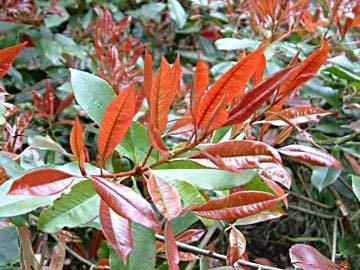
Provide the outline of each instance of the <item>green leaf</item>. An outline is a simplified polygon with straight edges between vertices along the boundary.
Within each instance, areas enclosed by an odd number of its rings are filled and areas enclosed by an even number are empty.
[[[259,46],[260,42],[253,39],[249,39],[245,38],[241,39],[229,38],[223,38],[215,41],[215,46],[216,46],[218,50],[236,50],[249,48],[254,49]]]
[[[8,176],[12,177],[19,176],[23,171],[23,169],[14,161],[10,158],[2,154],[0,154],[0,164],[6,171]]]
[[[340,169],[324,167],[315,167],[313,170],[311,177],[311,181],[314,186],[321,192],[324,188],[330,185],[336,181],[341,172],[341,170]]]
[[[199,220],[198,216],[197,216],[194,214],[189,212],[181,215],[171,221],[172,227],[173,225],[174,234],[177,235],[188,229],[188,228]]]
[[[110,269],[115,270],[126,270],[126,268],[119,256],[116,253],[113,248],[110,248],[110,253],[109,257],[110,265]]]
[[[173,20],[180,29],[183,28],[186,23],[187,17],[187,15],[180,3],[176,0],[168,0],[168,6],[170,18]]]
[[[153,170],[154,174],[168,181],[179,180],[184,181],[192,185],[197,188],[211,190],[226,190],[234,188],[245,184],[251,181],[255,177],[257,173],[257,169],[252,169],[242,170],[241,173],[233,173],[226,171],[222,170],[210,169],[166,169],[164,170]]]
[[[68,153],[67,152],[61,145],[56,142],[49,136],[45,136],[35,135],[37,136],[29,137],[28,140],[28,144],[33,147],[36,148],[47,150],[50,150],[61,153],[62,154],[69,157],[72,157],[72,155]]]
[[[82,108],[96,124],[100,125],[104,112],[111,100],[116,96],[111,86],[104,80],[96,76],[89,73],[73,69],[70,69],[71,77],[71,82],[74,94],[76,99],[78,103]]]
[[[65,194],[58,199],[54,201],[53,205],[45,210],[39,217],[39,228],[45,232],[52,233],[59,231],[65,227],[73,228],[87,223],[96,218],[98,214],[99,198],[94,189],[90,180],[85,180],[73,186],[69,194]]]
[[[126,156],[131,159],[135,163],[141,163],[145,156],[151,145],[147,135],[147,131],[145,127],[136,122],[133,122],[124,137],[120,145],[117,146],[116,150],[122,155]],[[151,156],[148,161],[150,164],[156,160],[156,151],[153,151]]]
[[[9,227],[11,228],[0,229],[0,267],[6,265],[11,264],[19,260],[19,247],[17,233],[15,227]]]
[[[142,5],[140,9],[128,11],[127,13],[135,18],[140,19],[151,19],[159,23],[160,21],[160,12],[164,10],[166,7],[167,6],[163,3],[150,3]]]
[[[62,51],[60,44],[59,44],[55,41],[49,38],[44,38],[42,39],[41,40],[41,45],[44,51],[45,56],[55,65],[58,65],[61,57]]]
[[[360,201],[360,177],[355,175],[351,175],[352,181],[352,187],[355,194],[359,201]]]
[[[155,269],[155,261],[156,252],[155,245],[155,235],[153,230],[147,228],[141,225],[134,223],[131,224],[133,243],[133,249],[130,254],[128,259],[127,266],[127,270],[150,269]]]

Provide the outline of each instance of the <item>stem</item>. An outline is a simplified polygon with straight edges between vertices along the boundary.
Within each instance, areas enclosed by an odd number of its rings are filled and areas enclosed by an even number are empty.
[[[298,194],[294,192],[290,191],[289,194],[302,200],[313,204],[326,209],[333,209],[334,207],[320,202],[313,199],[300,194]]]
[[[337,236],[337,220],[335,217],[334,222],[333,234],[332,247],[332,254],[331,259],[334,263],[335,262],[336,252]]]
[[[144,167],[146,164],[150,156],[153,149],[153,147],[151,146],[146,154],[146,155],[141,165],[141,167]]]
[[[294,205],[290,205],[290,203],[288,207],[291,209],[301,212],[321,218],[327,220],[332,220],[338,218],[337,216],[331,215],[320,213],[310,210]]]
[[[196,254],[198,254],[209,257],[224,261],[226,261],[226,256],[215,252],[212,252],[209,250],[204,249],[200,248],[180,242],[176,241],[176,244],[179,249]],[[241,265],[251,267],[255,269],[270,270],[284,270],[284,269],[268,266],[255,263],[240,259],[236,262]],[[163,242],[165,242],[165,237],[161,235],[157,234],[155,234],[156,241],[157,240]]]

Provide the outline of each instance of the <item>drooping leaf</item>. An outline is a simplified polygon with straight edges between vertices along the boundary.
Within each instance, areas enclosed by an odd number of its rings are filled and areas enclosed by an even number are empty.
[[[257,191],[240,191],[219,199],[211,200],[203,204],[199,205],[194,205],[184,210],[193,212],[201,216],[213,219],[224,220],[230,220],[237,219],[253,215],[262,211],[272,206],[277,202],[280,201],[286,197],[286,195],[279,197],[277,197],[269,193]]]
[[[312,246],[303,244],[296,244],[291,247],[289,251],[291,262],[295,267],[300,267],[304,270],[340,270],[340,266],[337,265],[333,262],[327,258],[314,248]]]
[[[280,154],[308,163],[315,166],[320,166],[336,168],[341,169],[343,168],[340,162],[333,157],[329,154],[321,150],[316,149],[311,147],[300,145],[289,145],[278,149]]]
[[[171,220],[177,217],[182,211],[180,197],[175,187],[170,183],[155,175],[151,175],[149,179],[147,180],[147,184],[148,190],[153,201],[159,211],[167,220]]]
[[[292,181],[291,176],[286,170],[283,166],[273,163],[262,163],[261,166],[260,173],[259,171],[259,176],[264,180],[270,181],[274,181],[280,183],[284,186],[290,189],[291,183]]]
[[[100,210],[99,214],[100,220],[104,235],[116,252],[121,258],[123,262],[126,262],[127,256],[131,252],[132,248],[132,237],[131,232],[130,221],[122,217],[117,214],[102,200],[100,202]]]
[[[74,175],[55,169],[41,169],[32,171],[26,173],[13,182],[8,194],[12,194],[42,196],[46,196],[58,193],[62,191],[68,187],[72,183],[74,179]]]
[[[169,270],[178,270],[179,268],[179,258],[178,249],[176,244],[176,240],[174,235],[172,226],[170,222],[166,220],[165,231],[165,241],[166,253],[169,266]]]
[[[208,67],[199,57],[197,61],[195,73],[193,81],[193,86],[191,90],[191,98],[190,102],[191,112],[193,119],[196,119],[198,108],[200,104],[200,101],[207,87],[209,82]]]
[[[110,103],[105,112],[99,128],[98,142],[99,154],[101,158],[102,162],[104,162],[114,149],[121,141],[125,134],[131,124],[135,111],[135,100],[134,85],[130,85],[128,88],[123,91],[114,99]]]
[[[20,261],[21,269],[28,269],[39,270],[40,268],[39,264],[36,258],[33,250],[31,234],[30,229],[24,226],[20,226],[22,227],[17,227],[18,234],[20,245]]]
[[[145,199],[130,188],[121,184],[112,182],[98,177],[92,177],[94,186],[96,191],[100,196],[109,206],[113,210],[120,216],[130,220],[157,231],[161,231],[161,225],[150,205]]]
[[[292,71],[290,68],[285,68],[275,73],[268,77],[264,80],[253,87],[248,91],[241,97],[239,102],[229,111],[229,118],[224,125],[224,126],[236,124],[241,124],[245,121],[262,106],[265,101],[268,100],[288,77]]]
[[[272,147],[262,142],[246,140],[229,140],[212,145],[190,157],[191,160],[203,166],[211,168],[221,168],[221,164],[216,164],[216,160],[209,159],[209,155],[220,160],[226,167],[221,169],[231,168],[242,169],[258,167],[262,162],[272,162],[281,164],[281,157]]]
[[[83,129],[81,125],[80,121],[78,117],[75,117],[75,122],[70,134],[70,144],[72,152],[75,156],[79,163],[79,167],[83,175],[87,175],[86,174],[84,166],[86,159],[86,150],[83,138]]]
[[[38,225],[40,230],[50,233],[54,233],[59,231],[65,227],[72,228],[88,223],[97,217],[98,213],[99,196],[96,193],[90,180],[85,180],[73,186],[68,194],[64,194],[58,199],[54,201],[53,205],[43,211],[39,217],[39,221]]]
[[[12,63],[15,59],[19,52],[25,47],[26,43],[22,43],[14,46],[5,48],[0,50],[0,80],[6,74]]]
[[[231,229],[229,236],[229,245],[227,251],[226,265],[232,266],[236,261],[242,257],[246,250],[246,240],[243,234],[237,229],[233,226]]]
[[[295,125],[300,124],[316,121],[321,117],[331,114],[323,109],[306,105],[301,106],[297,106],[293,107],[283,110],[277,114],[272,114],[263,121],[259,121],[258,123],[269,123],[275,126],[279,126],[288,125],[283,119],[285,119]]]
[[[221,126],[227,119],[226,105],[234,98],[242,95],[245,89],[246,84],[252,76],[258,66],[258,62],[262,55],[265,48],[264,46],[260,46],[257,50],[242,59],[234,66],[217,80],[201,100],[195,121],[197,126],[201,128],[207,128],[211,131]]]
[[[271,207],[256,214],[238,219],[235,224],[236,225],[249,225],[270,220],[281,217],[285,214],[284,210],[280,207],[276,205],[271,206]]]
[[[341,173],[341,170],[337,168],[327,167],[315,167],[313,170],[311,177],[311,181],[313,185],[317,187],[317,188],[320,192],[326,187],[334,183],[338,178]]]

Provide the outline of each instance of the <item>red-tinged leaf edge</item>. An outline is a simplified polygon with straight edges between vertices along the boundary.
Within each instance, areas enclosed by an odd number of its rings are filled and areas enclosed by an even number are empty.
[[[178,270],[179,268],[179,258],[178,249],[176,244],[176,240],[174,235],[172,226],[170,222],[166,220],[165,229],[165,245],[167,258],[169,267],[167,268],[170,270]]]
[[[191,114],[193,119],[196,119],[199,104],[202,97],[207,87],[209,82],[208,67],[200,58],[200,56],[199,55],[197,61],[196,66],[195,73],[193,81],[193,85],[191,91],[190,104],[190,108]]]
[[[151,144],[160,154],[165,160],[168,160],[170,155],[170,153],[162,139],[160,132],[153,126],[151,122],[149,122],[148,125],[148,134],[149,140]]]
[[[13,182],[8,193],[12,195],[24,195],[43,196],[47,196],[59,193],[65,189],[70,186],[74,179],[74,175],[55,169],[41,169],[32,171],[26,173]]]
[[[112,247],[122,260],[125,265],[128,254],[131,252],[133,246],[132,239],[131,228],[131,224],[129,220],[120,216],[113,211],[103,200],[100,200],[100,210],[99,215],[100,221],[104,235],[107,240]]]
[[[152,57],[149,51],[148,46],[145,51],[144,70],[144,78],[142,90],[147,100],[148,104],[150,104],[150,99],[152,84]]]
[[[254,191],[240,191],[222,198],[208,201],[208,202],[198,205],[193,205],[184,210],[184,212],[193,212],[198,215],[204,217],[212,219],[221,220],[233,220],[253,215],[262,211],[270,207],[276,203],[284,199],[288,195],[277,197],[271,194],[266,192]]]
[[[134,191],[130,188],[124,185],[118,183],[112,182],[108,180],[93,176],[92,180],[95,190],[111,209],[119,215],[134,222],[138,223],[144,226],[152,229],[157,232],[161,232],[161,224],[154,212],[150,204],[139,194]]]
[[[243,234],[234,226],[232,226],[229,236],[229,245],[227,250],[227,254],[226,263],[227,265],[231,266],[238,260],[242,257],[246,250],[246,240]]]
[[[98,147],[102,165],[104,162],[110,155],[114,149],[121,141],[132,122],[133,117],[135,112],[135,102],[136,104],[134,89],[134,85],[132,84],[123,91],[116,97],[111,101],[104,113],[99,129],[98,140]]]
[[[307,146],[301,145],[289,145],[276,150],[281,154],[301,161],[302,161],[311,165],[317,166],[330,167],[337,168],[343,170],[343,167],[339,161],[329,154],[327,152]]]
[[[79,167],[82,174],[84,177],[86,174],[85,167],[86,155],[87,157],[85,145],[83,138],[83,129],[79,119],[76,115],[73,128],[71,129],[70,136],[70,145],[72,152],[78,161],[79,163]]]
[[[297,267],[300,267],[305,270],[340,270],[341,268],[318,251],[310,245],[300,244],[295,244],[290,248],[289,253],[292,264]]]

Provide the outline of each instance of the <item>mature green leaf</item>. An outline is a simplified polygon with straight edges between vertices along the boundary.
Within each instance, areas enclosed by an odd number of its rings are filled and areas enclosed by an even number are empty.
[[[360,177],[355,175],[351,175],[352,181],[352,187],[355,194],[359,201],[360,201]]]
[[[311,181],[314,186],[321,192],[324,188],[330,185],[336,181],[341,172],[341,170],[336,168],[324,167],[315,167],[312,173],[311,177]]]
[[[187,15],[180,3],[176,0],[168,0],[168,6],[170,18],[174,21],[179,28],[183,28],[186,23],[187,17]]]
[[[17,237],[17,233],[15,227],[8,227],[10,228],[0,229],[0,267],[6,265],[11,264],[19,260],[19,246]]]
[[[5,169],[8,176],[12,177],[19,176],[23,171],[23,169],[14,161],[10,158],[0,153],[0,165]]]
[[[226,190],[234,188],[245,184],[251,181],[255,177],[257,173],[257,169],[249,169],[243,170],[239,173],[232,173],[228,171],[213,169],[166,169],[164,170],[153,170],[154,174],[161,177],[165,180],[169,181],[178,180],[184,181],[189,183],[195,187],[202,189],[215,190]]]
[[[260,42],[256,40],[252,39],[242,38],[244,39],[227,38],[224,38],[216,40],[215,45],[216,46],[218,50],[234,50],[245,49],[249,48],[254,49],[259,46]]]
[[[71,77],[71,82],[74,94],[76,99],[79,104],[92,120],[99,125],[102,119],[104,113],[111,100],[116,96],[112,88],[107,82],[100,78],[96,76],[89,73],[73,69],[70,69]]]
[[[59,231],[65,227],[73,228],[88,223],[98,216],[99,197],[94,190],[90,180],[86,180],[74,185],[69,193],[62,196],[59,199],[55,200],[53,205],[45,210],[39,217],[39,228],[44,231],[51,233]]]

